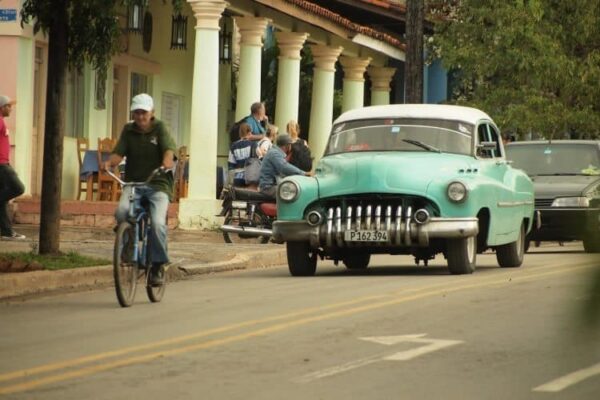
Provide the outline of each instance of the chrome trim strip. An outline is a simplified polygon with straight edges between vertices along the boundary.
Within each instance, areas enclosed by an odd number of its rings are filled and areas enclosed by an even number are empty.
[[[392,208],[389,204],[386,209],[386,216],[385,229],[388,233],[388,238],[390,243],[392,241],[391,232],[391,218]]]
[[[381,205],[377,205],[375,211],[375,230],[379,231],[381,227]]]
[[[396,245],[401,245],[401,226],[402,210],[402,206],[398,206],[397,209],[396,214],[395,235],[395,241]]]
[[[346,230],[351,230],[352,228],[352,207],[350,206],[347,207],[346,224]]]
[[[333,216],[333,212],[334,212],[333,208],[329,208],[328,210],[327,223],[327,229],[326,240],[327,246],[331,247],[332,245],[332,234]]]
[[[372,207],[371,205],[367,205],[365,215],[366,220],[365,225],[366,225],[365,228],[366,230],[370,230],[371,229]]]
[[[336,231],[335,233],[337,245],[341,247],[343,246],[342,232],[341,211],[341,207],[337,206],[335,211]]]
[[[526,205],[532,205],[535,203],[532,201],[524,201],[504,202],[500,202],[500,200],[497,204],[498,207],[514,207]]]
[[[356,224],[355,228],[356,230],[360,230],[362,226],[361,225],[362,210],[362,206],[359,205],[357,208],[356,217]]]
[[[407,209],[407,211],[405,219],[406,223],[405,230],[405,245],[410,245],[411,243],[411,230],[410,223],[411,225],[412,208],[410,205]]]

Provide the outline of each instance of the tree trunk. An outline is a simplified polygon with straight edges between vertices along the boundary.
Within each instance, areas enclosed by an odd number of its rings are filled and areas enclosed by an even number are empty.
[[[423,70],[424,66],[423,59],[423,41],[424,19],[424,0],[407,0],[406,25],[406,41],[407,46],[405,72],[405,93],[406,103],[418,104],[423,102]]]
[[[59,0],[52,3],[55,10],[55,17],[49,29],[48,72],[46,99],[46,115],[44,135],[44,151],[40,224],[39,245],[39,254],[52,254],[59,253],[60,247],[60,227],[62,172],[64,121],[63,115],[65,95],[65,80],[67,68],[67,22],[67,0]]]

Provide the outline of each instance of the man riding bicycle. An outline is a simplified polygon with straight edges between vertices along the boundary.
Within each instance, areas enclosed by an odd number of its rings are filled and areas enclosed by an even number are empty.
[[[133,97],[131,108],[133,115],[133,121],[125,125],[109,160],[105,164],[105,169],[110,169],[119,164],[126,158],[125,171],[125,182],[144,182],[156,168],[163,167],[168,170],[173,168],[176,146],[164,123],[154,117],[154,105],[152,97],[147,94],[140,94]],[[158,286],[164,284],[164,264],[169,262],[167,247],[167,228],[166,219],[168,207],[173,191],[173,177],[171,173],[162,172],[154,177],[147,186],[143,186],[136,189],[136,203],[145,199],[148,203],[151,219],[151,229],[149,237],[149,251],[152,264],[149,280],[151,285]],[[129,208],[129,193],[132,187],[126,186],[122,194],[115,215],[118,223],[127,220]]]

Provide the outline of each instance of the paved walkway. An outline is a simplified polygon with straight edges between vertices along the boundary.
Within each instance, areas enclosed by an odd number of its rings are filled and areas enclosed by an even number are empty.
[[[284,264],[286,255],[284,246],[275,244],[254,245],[226,244],[220,232],[174,230],[169,232],[169,252],[173,267],[169,269],[169,279],[184,279],[192,275],[242,269],[265,267]],[[0,273],[0,299],[68,289],[80,289],[110,286],[113,282],[111,265],[68,270],[15,273]],[[111,260],[112,256],[114,234],[111,229],[104,229],[81,227],[63,227],[61,231],[61,251],[65,252],[75,250],[81,254]],[[24,241],[0,241],[0,252],[17,251],[29,251],[36,247],[38,238],[38,226],[16,225],[15,230],[29,237]]]

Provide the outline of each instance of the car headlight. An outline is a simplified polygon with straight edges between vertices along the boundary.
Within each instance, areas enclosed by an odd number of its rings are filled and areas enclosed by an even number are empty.
[[[565,197],[561,198],[556,198],[553,202],[551,206],[554,207],[589,207],[589,199],[586,197]]]
[[[467,196],[468,191],[466,187],[463,183],[456,181],[449,183],[447,190],[447,195],[450,200],[454,202],[461,202],[465,200]]]
[[[291,202],[297,199],[299,192],[299,188],[297,184],[293,181],[285,181],[279,185],[278,192],[280,199],[287,202]]]

